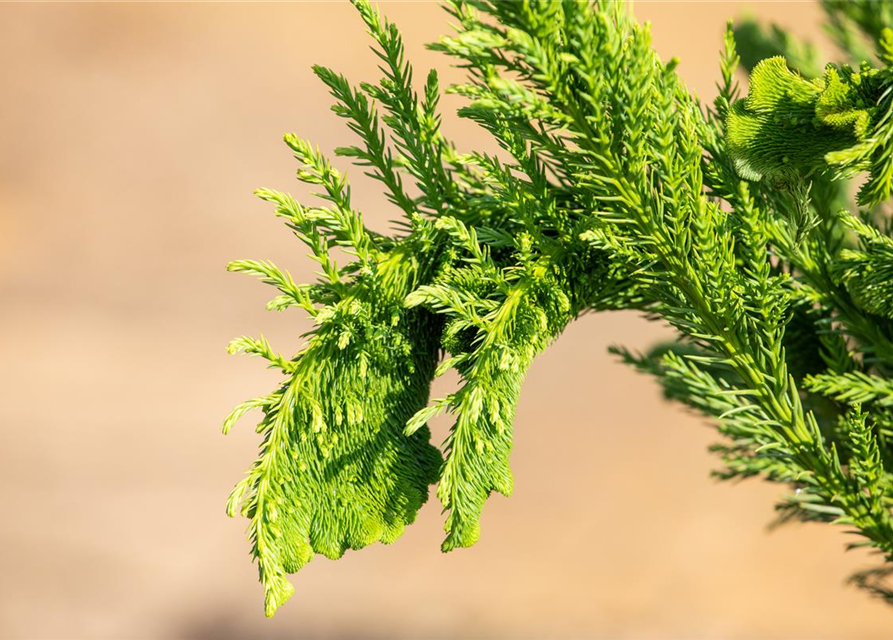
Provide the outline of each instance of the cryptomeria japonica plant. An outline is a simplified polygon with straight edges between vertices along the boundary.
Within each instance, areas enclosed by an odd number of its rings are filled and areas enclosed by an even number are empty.
[[[384,73],[379,83],[356,86],[325,66],[313,69],[334,97],[334,110],[357,136],[357,145],[335,150],[377,179],[401,218],[400,232],[388,237],[365,228],[344,174],[307,142],[291,134],[284,137],[299,163],[298,179],[315,187],[321,201],[307,206],[276,190],[257,190],[320,263],[319,280],[303,285],[268,261],[238,260],[227,269],[256,275],[278,290],[268,309],[302,308],[316,321],[303,349],[290,358],[276,353],[264,339],[237,338],[229,349],[261,356],[284,374],[278,389],[239,405],[225,422],[224,431],[250,409],[262,409],[260,456],[232,493],[226,511],[249,518],[248,533],[266,596],[266,613],[271,616],[295,591],[288,578],[318,553],[336,559],[349,549],[396,540],[415,518],[433,483],[446,512],[444,552],[476,543],[483,506],[490,492],[511,493],[510,453],[514,412],[524,375],[534,359],[582,312],[633,309],[676,328],[680,340],[642,355],[616,348],[621,360],[656,377],[667,395],[709,416],[721,434],[719,478],[758,476],[791,487],[780,507],[783,518],[840,523],[889,561],[893,560],[893,242],[886,203],[893,184],[893,32],[893,3],[824,1],[829,31],[843,52],[841,62],[820,68],[815,51],[782,31],[750,23],[726,32],[718,94],[712,105],[701,104],[651,48],[648,27],[636,23],[621,2],[455,0],[447,5],[457,31],[431,47],[459,60],[469,80],[448,90],[468,98],[459,114],[480,124],[505,150],[501,156],[460,152],[441,134],[436,71],[416,91],[399,32],[364,0],[355,1]],[[432,445],[426,422],[444,411],[456,418],[441,448]],[[431,380],[452,369],[458,373],[460,386],[443,398],[429,399]],[[749,93],[740,97],[734,74],[741,58],[751,72]],[[352,257],[348,265],[335,265],[334,248]]]

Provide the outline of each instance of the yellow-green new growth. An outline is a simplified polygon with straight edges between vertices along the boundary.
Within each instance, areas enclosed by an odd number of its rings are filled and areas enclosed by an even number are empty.
[[[889,153],[889,142],[893,127],[891,120],[893,76],[887,69],[873,69],[864,61],[857,72],[847,66],[827,65],[823,79],[807,80],[789,69],[783,57],[777,56],[760,61],[751,72],[749,96],[732,104],[726,123],[726,143],[740,175],[749,180],[759,180],[765,177],[777,184],[791,184],[825,171],[840,176],[850,176],[868,169],[870,175],[860,194],[860,203],[874,204],[886,199],[893,187],[893,165]],[[883,58],[893,55],[893,32],[887,29],[880,44]]]

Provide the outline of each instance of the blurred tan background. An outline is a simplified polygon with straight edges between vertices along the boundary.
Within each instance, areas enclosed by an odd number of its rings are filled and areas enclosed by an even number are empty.
[[[274,4],[0,4],[0,613],[1,639],[562,638],[881,638],[893,636],[893,610],[844,583],[851,571],[871,565],[868,556],[843,553],[846,536],[830,526],[793,526],[767,532],[781,488],[759,483],[718,484],[707,475],[718,463],[705,451],[714,434],[701,420],[661,400],[655,384],[623,367],[605,352],[611,342],[644,348],[668,333],[629,314],[581,318],[532,368],[517,414],[514,497],[491,497],[478,546],[443,556],[439,551],[442,517],[434,497],[401,541],[389,548],[377,545],[335,563],[319,558],[295,577],[297,593],[272,621],[263,618],[262,594],[240,522],[224,517],[224,498],[255,456],[258,441],[249,418],[225,439],[218,426],[233,404],[271,388],[277,378],[259,362],[227,357],[223,346],[234,335],[265,333],[282,352],[294,351],[307,324],[297,311],[278,315],[262,310],[271,291],[252,279],[223,272],[227,260],[243,257],[272,259],[304,280],[313,271],[303,249],[250,191],[264,185],[304,194],[293,179],[294,164],[280,137],[289,130],[311,139],[327,151],[352,139],[308,67],[318,61],[356,80],[376,78],[375,59],[353,8],[341,2]],[[651,20],[658,51],[681,58],[681,73],[697,93],[712,98],[724,20],[748,11],[790,27],[799,35],[819,37],[820,12],[812,2],[637,2],[638,17]],[[447,16],[432,2],[384,2],[384,12],[402,28],[419,78],[435,64],[446,82],[461,75],[422,46],[447,30]],[[373,182],[349,171],[369,225],[384,231],[393,213]],[[445,128],[463,147],[494,148],[473,126],[452,116],[460,99],[447,97]]]

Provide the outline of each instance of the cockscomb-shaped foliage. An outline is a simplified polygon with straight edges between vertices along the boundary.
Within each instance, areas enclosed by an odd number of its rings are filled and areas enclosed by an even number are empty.
[[[893,38],[872,2],[824,3],[837,42],[877,42],[878,57],[857,61],[854,44],[844,64],[819,67],[816,50],[776,30],[744,29],[745,61],[752,69],[749,95],[741,98],[734,75],[740,61],[731,25],[720,58],[719,96],[708,106],[691,95],[675,72],[675,61],[664,62],[652,51],[648,27],[637,24],[620,2],[455,0],[447,5],[456,31],[433,46],[467,70],[467,81],[447,89],[467,98],[459,114],[478,123],[502,148],[498,155],[459,152],[441,133],[436,72],[417,85],[398,30],[364,0],[356,0],[384,74],[377,83],[354,85],[334,70],[314,68],[336,102],[333,108],[357,137],[356,145],[335,150],[376,178],[400,217],[398,234],[380,235],[365,228],[344,175],[306,141],[285,136],[299,163],[298,179],[316,187],[322,204],[308,207],[277,191],[258,190],[320,264],[318,282],[297,285],[288,273],[265,261],[236,261],[229,270],[254,274],[278,290],[268,309],[299,307],[316,320],[304,347],[291,358],[279,354],[263,339],[239,338],[230,349],[263,357],[284,374],[278,390],[238,406],[223,429],[255,407],[263,411],[261,456],[230,497],[229,512],[245,514],[270,616],[293,593],[287,577],[317,554],[334,557],[377,541],[391,542],[412,522],[434,483],[446,513],[444,551],[473,544],[480,535],[482,510],[490,492],[511,493],[510,455],[515,408],[528,367],[573,319],[587,312],[627,308],[677,328],[679,340],[641,356],[617,347],[622,360],[656,377],[668,396],[709,417],[718,426],[722,478],[760,476],[793,489],[780,503],[781,518],[843,523],[888,559],[893,558],[891,465],[893,337],[893,245],[881,203],[889,196],[893,174],[889,145]],[[432,446],[426,423],[444,411],[455,418],[441,449]],[[451,370],[457,372],[458,387],[441,398],[428,399],[431,380]],[[858,201],[870,207],[859,211],[849,199],[846,179],[867,172]],[[335,247],[350,260],[340,268],[334,260]]]
[[[786,60],[780,56],[760,61],[751,74],[751,86],[747,98],[734,103],[728,119],[727,143],[741,175],[747,178],[758,180],[764,176],[781,179],[794,178],[796,173],[811,171],[824,165],[827,154],[854,146],[867,136],[870,118],[865,101],[856,91],[864,82],[855,82],[852,73],[845,83],[834,66],[827,68],[824,81],[808,81],[788,69]],[[861,74],[854,78],[862,81]]]
[[[871,174],[860,195],[860,203],[873,204],[887,199],[893,182],[893,165],[886,151],[891,133],[890,108],[891,77],[888,73],[868,67],[866,62],[858,73],[847,66],[839,68],[829,64],[822,80],[809,81],[789,69],[785,58],[779,56],[760,61],[751,73],[751,85],[748,97],[733,104],[727,122],[726,141],[739,173],[745,178],[759,180],[764,176],[777,182],[795,181],[832,167],[848,175],[868,169]],[[887,44],[893,47],[893,34],[887,34],[891,39]]]
[[[404,435],[402,425],[426,403],[439,349],[437,338],[442,322],[424,309],[407,309],[403,303],[416,275],[411,263],[400,258],[405,248],[381,241],[364,228],[357,213],[350,208],[349,193],[341,176],[305,143],[290,136],[286,139],[303,165],[301,178],[324,188],[331,207],[308,210],[283,193],[259,189],[258,195],[276,205],[276,212],[311,249],[325,276],[317,285],[298,287],[289,275],[269,263],[244,260],[230,263],[229,270],[257,275],[281,292],[268,307],[278,310],[297,305],[311,313],[316,325],[306,347],[289,360],[273,352],[264,339],[238,338],[229,349],[262,356],[286,375],[288,380],[273,394],[241,404],[225,424],[225,430],[245,411],[259,406],[265,414],[258,430],[265,435],[260,459],[233,491],[227,509],[230,515],[241,513],[251,519],[250,535],[266,592],[268,616],[294,591],[284,576],[301,568],[316,552],[337,559],[349,548],[359,549],[375,541],[395,541],[427,498],[428,485],[436,480],[441,460],[424,427],[411,436]],[[338,269],[329,252],[334,245],[350,249],[357,258],[348,268]]]

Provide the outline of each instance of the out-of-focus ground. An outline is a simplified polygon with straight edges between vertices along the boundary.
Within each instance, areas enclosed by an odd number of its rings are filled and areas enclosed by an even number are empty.
[[[224,263],[239,256],[272,259],[304,280],[313,269],[302,248],[250,191],[264,185],[304,193],[293,180],[294,164],[280,137],[292,130],[331,150],[351,139],[308,66],[323,62],[356,80],[376,78],[375,63],[359,20],[348,4],[52,4],[0,4],[0,606],[0,639],[247,638],[879,638],[893,635],[893,610],[843,583],[851,571],[871,565],[867,556],[842,552],[847,536],[830,526],[793,526],[766,532],[780,488],[759,483],[718,484],[707,476],[718,463],[705,451],[714,434],[699,419],[661,400],[652,381],[627,370],[605,351],[614,342],[645,348],[668,333],[628,313],[580,318],[532,368],[517,413],[514,497],[492,497],[485,510],[482,540],[473,548],[442,556],[440,507],[433,499],[398,544],[350,553],[337,563],[318,558],[296,577],[297,595],[272,621],[262,618],[262,593],[244,536],[245,523],[224,517],[224,498],[255,456],[258,441],[249,418],[225,439],[218,423],[235,403],[271,388],[278,379],[259,362],[228,358],[223,346],[234,335],[265,333],[281,351],[294,350],[307,323],[296,312],[278,315],[262,310],[271,291],[249,278],[224,273]],[[655,45],[664,57],[679,56],[683,77],[704,97],[712,97],[723,23],[748,9],[805,35],[818,35],[819,9],[812,3],[639,2],[636,14],[653,21]],[[417,73],[437,64],[446,82],[461,77],[443,58],[422,48],[447,29],[447,16],[432,2],[385,3],[384,11],[403,28]],[[384,230],[393,213],[372,183],[354,168],[355,195],[372,227]],[[463,147],[494,148],[473,125],[451,116],[461,100],[446,97],[446,129]]]

